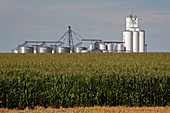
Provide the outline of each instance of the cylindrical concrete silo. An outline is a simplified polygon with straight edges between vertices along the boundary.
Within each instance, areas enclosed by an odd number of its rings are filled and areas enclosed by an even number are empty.
[[[137,31],[133,31],[133,52],[139,52],[139,32]]]
[[[142,29],[139,33],[139,52],[145,52],[145,31],[143,30]]]
[[[126,49],[125,48],[126,52],[132,52],[133,50],[133,32],[131,31],[124,31],[123,35],[124,33],[124,45]]]

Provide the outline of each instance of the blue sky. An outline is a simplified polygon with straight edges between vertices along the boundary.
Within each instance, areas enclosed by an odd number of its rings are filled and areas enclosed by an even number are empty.
[[[170,0],[0,0],[0,52],[11,52],[11,49],[15,48],[18,44],[22,44],[26,40],[58,40],[67,30],[67,26],[71,25],[73,30],[85,38],[99,38],[105,40],[122,41],[122,32],[125,28],[125,17],[129,15],[132,12],[140,18],[140,28],[146,30],[146,42],[148,45],[148,51],[153,52],[155,51],[160,52],[170,52],[170,34],[169,36],[170,28],[170,10],[169,3],[170,5]]]

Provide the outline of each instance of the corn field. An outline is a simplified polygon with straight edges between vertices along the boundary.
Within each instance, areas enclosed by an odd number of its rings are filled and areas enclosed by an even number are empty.
[[[92,54],[0,54],[0,108],[16,108],[23,109],[27,107],[33,108],[36,106],[51,107],[58,108],[61,106],[65,108],[70,107],[74,107],[79,106],[79,107],[102,106],[170,106],[170,53],[133,53],[135,54],[127,53],[94,53]]]

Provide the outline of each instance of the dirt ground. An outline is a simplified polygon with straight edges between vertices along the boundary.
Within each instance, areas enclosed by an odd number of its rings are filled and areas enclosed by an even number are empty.
[[[0,108],[0,113],[170,113],[170,106],[164,107],[102,107],[96,106],[94,107],[84,107],[68,108],[64,108],[60,107],[60,109],[51,108],[35,107],[32,111],[32,109],[27,108],[23,110],[12,109],[12,110],[10,109]]]

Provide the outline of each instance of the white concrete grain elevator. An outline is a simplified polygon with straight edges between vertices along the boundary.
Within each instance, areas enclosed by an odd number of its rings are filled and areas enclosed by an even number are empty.
[[[123,32],[123,40],[126,53],[127,52],[146,52],[145,49],[145,32],[144,30],[140,30],[139,25],[139,20],[137,16],[133,16],[132,14],[130,15],[126,18],[126,27],[124,31]]]

